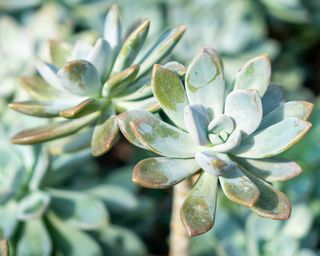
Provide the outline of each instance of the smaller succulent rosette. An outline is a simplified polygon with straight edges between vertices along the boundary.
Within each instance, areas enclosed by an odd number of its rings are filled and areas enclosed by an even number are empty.
[[[152,80],[153,93],[167,117],[168,122],[163,121],[155,115],[144,111],[129,111],[118,116],[119,126],[126,138],[134,144],[163,156],[143,160],[136,165],[133,175],[133,180],[143,186],[150,188],[165,188],[170,187],[198,173],[199,177],[192,190],[186,199],[181,209],[181,218],[191,237],[209,231],[214,222],[218,187],[219,182],[223,192],[231,201],[250,208],[259,215],[274,219],[288,219],[291,212],[291,205],[288,199],[283,193],[272,186],[271,182],[287,180],[300,174],[301,169],[295,162],[276,156],[293,145],[303,137],[312,125],[306,121],[312,110],[313,104],[303,101],[284,102],[282,90],[277,86],[270,84],[271,66],[269,58],[265,55],[259,56],[247,62],[236,74],[233,90],[228,91],[224,78],[222,60],[212,48],[202,48],[196,55],[186,71],[181,70],[179,74],[159,65],[154,66]]]
[[[47,118],[59,118],[63,120],[53,122],[46,126],[22,131],[12,138],[12,142],[18,144],[32,144],[44,142],[73,134],[85,127],[94,126],[91,132],[92,136],[91,145],[93,155],[98,156],[107,152],[117,139],[119,132],[115,117],[117,113],[133,109],[141,109],[149,111],[155,111],[159,109],[159,105],[153,96],[148,72],[154,64],[160,61],[170,53],[185,31],[185,26],[178,26],[167,31],[148,49],[142,51],[148,32],[150,24],[149,20],[144,20],[133,26],[123,35],[120,22],[118,6],[113,5],[108,12],[105,20],[104,37],[97,40],[94,46],[79,41],[70,52],[66,44],[60,44],[52,41],[49,48],[52,62],[50,64],[40,60],[36,61],[37,70],[41,77],[22,78],[22,84],[35,100],[12,103],[10,107],[24,114]]]

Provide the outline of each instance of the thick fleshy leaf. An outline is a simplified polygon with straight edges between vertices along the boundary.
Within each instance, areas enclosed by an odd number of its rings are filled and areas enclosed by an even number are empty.
[[[235,122],[236,128],[240,130],[247,135],[251,134],[257,129],[261,122],[263,114],[262,104],[261,99],[257,91],[241,90],[237,90],[228,94],[225,104],[225,114],[231,117]]]
[[[96,197],[102,200],[106,205],[108,210],[110,210],[114,212],[119,212],[123,213],[123,211],[137,210],[137,207],[139,207],[139,202],[136,196],[130,191],[127,188],[115,185],[105,184],[99,184],[101,185],[96,185],[91,188],[90,188],[85,192]]]
[[[88,98],[79,103],[75,104],[70,108],[65,109],[59,112],[59,115],[62,117],[70,119],[79,118],[87,115],[99,110],[103,104],[104,102],[97,100],[89,98]]]
[[[294,117],[304,120],[307,120],[311,113],[313,109],[313,104],[305,101],[291,101],[283,104],[278,107],[272,111],[268,114],[264,116],[258,130],[262,130],[270,126],[287,118]]]
[[[260,195],[258,200],[255,204],[251,209],[261,216],[278,220],[285,220],[289,218],[291,213],[291,206],[290,202],[283,192],[276,189],[268,183],[250,174],[246,170],[246,175],[250,177],[250,178],[256,185],[260,191]]]
[[[208,128],[208,132],[215,133],[213,134],[218,134],[221,132],[225,132],[228,134],[232,133],[235,127],[235,125],[232,119],[226,115],[222,114],[217,116],[209,123]]]
[[[288,180],[299,175],[302,171],[300,166],[296,163],[292,161],[283,158],[273,157],[274,158],[260,159],[262,160],[245,159],[239,158],[238,160],[243,167],[249,172],[260,178],[265,180],[269,182],[283,181]]]
[[[199,165],[197,163],[194,159],[177,159],[162,157],[157,157],[155,158],[150,158],[140,161],[135,167],[133,173],[133,181],[144,187],[151,188],[167,188],[172,186],[191,176],[200,169]]]
[[[55,123],[40,127],[26,130],[22,131],[14,136],[10,141],[14,144],[33,144],[40,143],[48,141],[66,136],[74,133],[93,122],[99,116],[98,112],[86,116],[75,120],[61,122],[59,123]]]
[[[118,255],[126,256],[124,255],[137,256],[148,255],[147,250],[144,244],[141,240],[138,235],[137,235],[130,229],[117,225],[108,225],[108,226],[97,231],[96,230],[97,236],[105,251],[104,255],[113,256],[120,256]]]
[[[116,74],[123,70],[131,65],[141,49],[144,43],[147,36],[150,24],[150,21],[146,19],[129,35],[123,44],[122,47],[117,56],[112,70],[112,74]]]
[[[110,70],[112,59],[112,51],[110,46],[107,41],[103,40],[105,39],[99,38],[101,39],[98,39],[90,53],[86,59],[87,60],[93,64],[97,70],[99,74],[101,81],[105,80]]]
[[[90,148],[93,130],[93,128],[88,128],[90,129],[85,129],[83,132],[81,131],[62,140],[58,140],[49,144],[49,152],[53,155],[58,155],[74,153],[78,152],[84,149]]]
[[[114,99],[124,101],[128,101],[139,100],[151,97],[153,94],[151,84],[152,83],[148,80],[145,84],[144,82],[143,85],[128,93],[122,96],[121,94],[119,97],[114,98]],[[126,89],[130,89],[133,87],[129,86],[131,87]],[[126,92],[127,90],[123,91]]]
[[[144,113],[140,111],[132,111],[128,113],[131,116],[135,116],[130,123],[131,127],[140,143],[144,145],[147,149],[163,156],[171,157],[176,158],[186,158],[193,157],[198,147],[193,141],[191,137],[185,132],[162,121],[150,113]],[[140,118],[139,113],[142,113]]]
[[[145,148],[141,142],[137,139],[135,134],[130,124],[131,122],[132,121],[139,118],[144,118],[142,117],[148,118],[149,115],[148,112],[134,111],[130,111],[128,112],[124,112],[116,116],[117,122],[121,132],[128,141],[134,145],[141,148]]]
[[[264,117],[266,115],[273,110],[281,105],[284,101],[284,93],[280,86],[272,84],[270,84],[266,92],[262,98],[263,112]]]
[[[84,256],[93,255],[102,256],[103,254],[99,245],[95,241],[95,240],[85,233],[77,230],[67,225],[52,212],[48,213],[48,218],[50,225],[52,228],[52,238],[56,245],[56,250],[60,251],[62,255],[75,256]]]
[[[22,77],[20,78],[20,82],[24,90],[25,90],[29,93],[31,97],[37,100],[44,101],[51,100],[55,100],[61,97],[63,97],[63,92],[59,91],[56,89],[48,85],[45,81],[45,80],[37,76],[32,76],[34,77]]]
[[[70,57],[69,56],[68,61],[78,60],[85,59],[87,58],[92,51],[93,47],[92,45],[86,42],[82,41],[77,41],[75,44],[75,45],[72,50]],[[64,62],[63,64],[65,64]]]
[[[18,222],[15,215],[17,206],[15,202],[13,201],[9,201],[8,203],[4,204],[1,205],[0,210],[0,217],[1,215],[0,222],[0,240],[8,239],[12,238],[11,237],[14,233],[17,226]]]
[[[251,158],[264,158],[273,156],[279,154],[289,148],[301,139],[307,132],[311,127],[311,123],[295,118],[288,118],[271,126],[261,131],[251,135],[243,139],[240,145],[233,154],[240,157]]]
[[[203,105],[199,104],[192,104],[194,105],[189,105],[184,108],[184,115],[185,125],[189,134],[197,144],[201,146],[207,145],[210,143],[209,142],[207,134],[207,129],[209,122],[208,114],[207,113],[206,109]]]
[[[62,41],[50,40],[49,39],[48,45],[50,58],[53,64],[57,66],[63,66],[64,63],[67,62],[67,58],[70,54],[71,52],[71,48],[69,44]]]
[[[50,197],[47,193],[39,191],[34,191],[29,195],[21,200],[18,204],[16,215],[18,220],[28,220],[36,218],[40,218],[43,215],[47,208],[50,202]]]
[[[89,96],[97,97],[100,93],[101,87],[101,83],[98,72],[94,65],[89,62],[85,60],[72,60],[65,64],[62,69],[58,70],[58,76],[62,86],[71,93],[82,96],[86,96],[91,97]]]
[[[61,84],[57,75],[58,70],[57,67],[42,61],[39,59],[37,59],[35,63],[36,67],[38,72],[45,81],[51,86],[59,91],[65,91]]]
[[[225,84],[222,65],[221,60],[217,53],[213,49],[209,48],[201,48],[198,52],[187,69],[185,81],[186,85],[186,90],[190,104],[203,104],[206,108],[210,108],[212,113],[211,113],[210,119],[219,114],[223,113],[224,100],[225,96]]]
[[[92,154],[95,156],[100,156],[109,151],[115,142],[119,133],[119,130],[116,118],[115,116],[112,116],[108,118],[101,117],[95,127],[93,132],[91,144]]]
[[[46,256],[50,256],[52,252],[52,244],[51,239],[46,228],[44,224],[41,220],[27,220],[24,224],[21,237],[18,241],[16,251],[17,255],[26,256],[33,256],[37,255]]]
[[[52,102],[45,102],[25,101],[21,101],[23,102],[18,102],[10,103],[8,106],[12,109],[19,112],[24,114],[27,115],[39,117],[55,117],[59,116],[59,111],[60,111],[66,108],[64,105],[55,104]]]
[[[75,228],[79,229],[90,230],[98,228],[106,224],[108,219],[108,216],[105,207],[101,201],[94,197],[83,193],[78,192],[58,190],[54,189],[50,189],[49,192],[52,197],[51,206],[57,216],[65,223]],[[94,211],[88,211],[88,209],[94,209]]]
[[[120,43],[121,39],[121,29],[120,18],[119,9],[117,5],[112,5],[109,10],[106,16],[104,24],[104,33],[103,35],[105,40],[108,42],[112,49],[114,49],[118,47]]]
[[[188,99],[187,99],[184,87],[178,75],[168,69],[156,64],[153,69],[151,84],[153,91],[154,95],[157,99],[162,109],[176,125],[186,130],[184,119],[184,109],[188,104]]]
[[[194,236],[202,234],[206,232],[211,229],[214,223],[218,186],[218,178],[207,173],[203,172],[200,176],[197,182],[194,186],[192,190],[185,201],[181,209],[181,218],[190,236]]]
[[[157,100],[154,97],[150,97],[145,99],[134,101],[113,101],[114,108],[115,108],[117,112],[121,113],[122,112],[133,110],[144,110],[150,112],[156,112],[160,110],[160,106]]]
[[[133,82],[134,79],[138,73],[139,69],[139,65],[133,65],[119,73],[111,77],[107,80],[103,86],[102,95],[105,97],[109,96],[110,94],[114,95],[122,91]]]
[[[49,169],[50,161],[50,157],[46,149],[42,148],[38,155],[37,156],[37,160],[35,166],[33,167],[33,171],[30,181],[29,179],[29,184],[28,186],[31,191],[35,191],[38,190],[44,178],[44,177]]]
[[[261,98],[265,93],[269,85],[271,78],[271,65],[270,58],[266,55],[262,55],[248,61],[239,71],[236,76],[235,81],[234,90],[241,89],[253,89],[258,91]]]
[[[10,108],[15,110],[26,115],[41,117],[57,117],[61,111],[67,110],[67,109],[76,105],[85,99],[82,97],[75,97],[73,98],[69,98],[67,101],[66,99],[62,100],[40,101],[39,102],[35,101],[26,101],[10,103],[9,106]]]
[[[136,62],[140,64],[140,69],[139,74],[137,78],[140,77],[145,74],[148,70],[152,68],[153,64],[157,63],[169,54],[178,42],[184,33],[186,28],[184,27],[186,26],[180,26],[170,29],[160,36],[160,37],[156,43],[147,51],[145,55]]]
[[[225,143],[218,144],[211,148],[212,151],[216,152],[225,153],[235,150],[241,143],[241,139],[242,135],[240,130],[236,129],[237,130],[234,130]]]
[[[219,176],[219,180],[223,191],[226,196],[232,201],[246,207],[251,207],[255,204],[259,197],[260,193],[258,188],[242,171],[237,165],[233,165],[233,168],[229,172],[225,172],[222,176]]]
[[[200,167],[206,172],[210,174],[210,175],[217,176],[221,175],[226,172],[233,168],[234,163],[229,160],[231,159],[220,158],[217,154],[213,154],[209,152],[196,152],[195,157],[195,159]]]
[[[170,61],[163,65],[164,68],[168,69],[173,72],[177,74],[180,77],[184,77],[185,73],[186,75],[186,70],[185,66],[184,66],[180,63],[176,61]]]

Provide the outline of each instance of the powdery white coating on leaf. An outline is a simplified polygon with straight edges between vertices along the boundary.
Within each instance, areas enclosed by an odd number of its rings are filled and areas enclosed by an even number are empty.
[[[261,98],[265,93],[269,85],[271,78],[271,67],[270,58],[266,55],[261,55],[250,60],[243,66],[237,74],[235,80],[234,90],[241,89],[253,89],[258,91]]]
[[[187,70],[185,80],[187,96],[191,104],[202,104],[206,107],[211,109],[212,113],[210,113],[212,117],[223,113],[224,102],[225,94],[225,83],[223,74],[223,70],[221,60],[217,53],[213,49],[209,48],[201,48],[198,52],[192,61]]]
[[[186,129],[184,118],[184,109],[188,104],[188,100],[185,91],[184,87],[178,75],[168,69],[156,64],[153,69],[151,82],[152,90],[162,109],[175,124],[183,129]]]
[[[189,177],[201,168],[194,159],[177,159],[162,157],[157,157],[155,158],[150,158],[140,161],[135,167],[133,173],[133,181],[137,183],[142,186],[149,188],[167,188],[172,186]]]
[[[233,154],[240,157],[249,158],[264,158],[273,156],[279,154],[287,149],[300,140],[311,127],[311,124],[305,121],[291,117],[293,118],[288,118],[265,129],[261,131],[251,135],[242,140],[241,144],[238,148]]]
[[[228,94],[225,104],[225,114],[232,118],[235,122],[237,129],[241,130],[244,134],[249,135],[257,129],[261,122],[263,114],[262,105],[261,99],[257,91],[241,90],[237,90]]]
[[[204,233],[211,229],[214,223],[218,186],[218,178],[209,174],[203,171],[184,203],[180,211],[182,221],[188,232],[189,236],[196,236]]]

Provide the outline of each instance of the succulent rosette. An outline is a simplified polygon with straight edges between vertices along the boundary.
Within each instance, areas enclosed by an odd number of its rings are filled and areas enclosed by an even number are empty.
[[[104,37],[97,40],[94,46],[79,42],[75,46],[65,64],[63,60],[69,48],[51,41],[50,48],[52,63],[47,63],[40,60],[36,61],[37,70],[41,77],[22,78],[24,87],[35,100],[12,103],[10,107],[24,114],[40,117],[51,118],[61,118],[45,126],[22,131],[12,138],[12,142],[18,144],[30,144],[39,143],[67,136],[93,124],[92,138],[91,143],[93,155],[98,156],[108,151],[114,143],[119,133],[115,117],[117,113],[133,109],[141,109],[151,111],[159,110],[159,106],[152,94],[150,78],[147,73],[151,69],[153,64],[158,62],[168,55],[182,36],[185,30],[185,26],[179,26],[168,30],[148,49],[141,51],[146,39],[150,24],[149,20],[144,20],[130,28],[127,33],[123,36],[119,15],[118,7],[114,5],[110,9],[105,20]],[[54,65],[54,63],[64,63],[61,67]]]
[[[287,180],[300,174],[301,168],[295,162],[276,156],[293,145],[305,135],[312,125],[306,121],[312,110],[313,104],[303,101],[295,101],[285,102],[280,87],[270,84],[271,72],[271,64],[267,55],[262,55],[250,60],[240,69],[236,75],[232,91],[228,91],[224,78],[223,65],[217,53],[212,48],[202,48],[196,55],[185,72],[174,72],[161,65],[154,65],[151,85],[155,97],[168,118],[168,122],[163,121],[157,116],[145,111],[128,111],[117,116],[119,127],[128,140],[138,146],[154,152],[163,157],[154,157],[140,161],[134,169],[133,180],[144,187],[153,188],[168,188],[199,173],[198,178],[181,209],[181,218],[190,236],[198,235],[207,231],[213,226],[215,215],[218,187],[218,181],[225,196],[236,203],[249,208],[261,216],[280,220],[289,218],[291,211],[291,205],[288,199],[283,193],[272,186],[271,182]]]

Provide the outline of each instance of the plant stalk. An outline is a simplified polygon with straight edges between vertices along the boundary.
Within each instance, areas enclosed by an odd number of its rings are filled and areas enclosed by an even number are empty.
[[[1,240],[0,243],[0,255],[3,256],[9,256],[9,249],[8,240]]]
[[[184,201],[191,190],[191,180],[185,180],[180,183],[174,186],[173,193],[172,212],[170,230],[170,242],[169,246],[170,250],[169,256],[189,256],[190,252],[190,239],[188,234],[181,220],[180,215],[180,210],[182,206]]]

